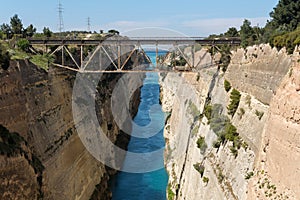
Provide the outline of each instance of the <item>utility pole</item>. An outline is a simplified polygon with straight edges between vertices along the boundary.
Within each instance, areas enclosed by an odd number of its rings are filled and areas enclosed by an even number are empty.
[[[91,21],[89,16],[87,20],[88,32],[92,31],[91,30]]]
[[[59,31],[60,33],[63,32],[64,28],[63,15],[63,8],[60,0],[59,1],[58,7],[59,21]]]

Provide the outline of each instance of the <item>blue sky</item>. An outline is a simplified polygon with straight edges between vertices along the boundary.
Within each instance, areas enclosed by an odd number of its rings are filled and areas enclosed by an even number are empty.
[[[64,10],[63,15],[65,30],[87,30],[87,20],[89,16],[91,20],[91,30],[99,31],[101,29],[106,31],[110,29],[116,29],[122,32],[136,28],[151,27],[158,27],[172,29],[183,33],[190,36],[206,36],[213,33],[218,33],[226,31],[230,27],[240,27],[244,19],[249,19],[253,25],[263,26],[269,17],[269,14],[279,1],[277,0],[195,0],[153,0],[149,1],[137,0],[118,1],[114,0],[83,0],[79,1],[75,0],[61,0]],[[45,26],[50,28],[53,31],[58,31],[58,0],[10,0],[2,3],[0,10],[0,23],[9,23],[10,19],[14,14],[18,14],[25,27],[32,23],[41,31]]]

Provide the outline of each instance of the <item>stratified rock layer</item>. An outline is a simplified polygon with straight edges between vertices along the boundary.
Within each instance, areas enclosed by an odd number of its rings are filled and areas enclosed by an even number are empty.
[[[230,81],[233,86],[241,91],[251,94],[257,98],[257,99],[266,104],[270,104],[270,102],[276,91],[282,79],[288,71],[290,67],[291,63],[291,59],[284,50],[278,52],[276,48],[272,48],[268,45],[263,44],[258,46],[249,47],[245,50],[243,49],[239,49],[233,53],[230,65],[226,74],[226,78]]]
[[[268,177],[277,187],[279,192],[285,192],[287,197],[298,199],[300,198],[300,183],[297,177],[300,177],[300,65],[297,59],[290,71],[285,77],[271,102],[269,113],[270,113],[266,123],[261,151],[260,159],[258,165],[260,170],[267,172]]]
[[[299,53],[295,51],[294,55],[288,55],[283,48],[280,52],[266,44],[233,51],[231,62],[225,74],[219,72],[217,68],[203,70],[198,74],[189,74],[175,75],[170,73],[161,75],[162,92],[161,99],[164,110],[170,114],[166,121],[165,134],[167,143],[166,152],[166,167],[169,173],[169,182],[168,193],[171,197],[173,192],[176,199],[194,200],[199,199],[268,199],[272,198],[281,199],[300,199],[298,178],[299,174],[300,162],[299,158],[300,122],[300,84]],[[214,148],[217,136],[212,129],[212,122],[206,118],[204,104],[219,107],[218,114],[228,118],[237,129],[243,143],[242,147],[235,152],[232,142],[228,141],[218,148]],[[240,90],[241,96],[237,110],[233,117],[227,114],[231,91],[225,92],[224,85],[224,79],[229,81],[232,87]],[[204,137],[207,145],[206,150],[200,150],[197,142],[200,137]],[[205,169],[202,175],[197,170],[197,166],[201,166]],[[213,124],[221,125],[220,121]],[[198,52],[198,56],[205,53]]]
[[[73,120],[72,105],[72,101],[73,83],[76,75],[71,71],[57,68],[50,68],[49,73],[43,70],[26,61],[13,61],[7,70],[0,70],[0,123],[12,132],[18,132],[25,140],[32,151],[41,161],[45,168],[42,175],[42,181],[38,182],[36,175],[32,172],[32,168],[28,167],[25,160],[21,157],[11,158],[1,158],[1,165],[0,173],[3,169],[6,174],[12,175],[4,180],[9,179],[18,181],[21,183],[14,183],[16,187],[5,187],[6,182],[0,185],[1,189],[0,199],[3,199],[5,195],[10,194],[11,199],[17,199],[19,194],[15,190],[26,190],[26,194],[31,196],[24,199],[34,199],[41,193],[44,199],[53,199],[57,200],[62,199],[90,199],[94,192],[93,198],[102,200],[109,199],[111,195],[108,189],[108,182],[109,176],[113,171],[108,171],[105,166],[94,158],[85,148],[77,134]],[[99,90],[99,97],[96,101],[96,109],[101,111],[101,120],[100,124],[110,140],[114,143],[118,142],[122,148],[126,148],[129,136],[125,134],[121,134],[113,119],[110,108],[110,97],[114,86],[120,77],[120,75],[111,75],[103,78],[103,85]],[[139,93],[137,90],[131,98],[129,95],[123,95],[132,106],[132,114],[136,113],[139,102]],[[142,75],[123,86],[126,93],[131,88],[131,84],[135,81],[141,82],[143,77]],[[98,104],[102,108],[97,108]]]

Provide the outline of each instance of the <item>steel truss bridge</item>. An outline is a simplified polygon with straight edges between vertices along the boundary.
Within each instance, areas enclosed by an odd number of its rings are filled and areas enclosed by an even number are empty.
[[[60,62],[58,63],[53,63],[53,65],[59,67],[83,73],[116,73],[139,72],[143,72],[156,71],[160,72],[169,71],[178,71],[173,67],[172,69],[165,67],[160,67],[161,65],[159,57],[159,50],[160,46],[167,46],[172,49],[178,54],[173,59],[177,56],[181,56],[187,63],[189,71],[195,71],[199,66],[201,60],[197,63],[195,63],[195,47],[196,45],[212,47],[213,51],[221,45],[228,45],[235,46],[240,45],[241,41],[239,38],[219,38],[209,39],[198,37],[162,37],[132,38],[122,37],[114,37],[103,39],[83,39],[85,40],[77,39],[54,39],[50,38],[44,39],[30,39],[29,42],[34,52],[38,52],[34,48],[43,48],[45,53],[52,55],[61,53]],[[143,54],[150,64],[151,62],[142,46],[151,46],[155,50],[156,56],[156,66],[150,69],[138,68],[127,69],[125,66],[134,54]],[[78,59],[78,55],[71,51],[69,47],[75,47],[80,49],[80,59]],[[186,56],[182,47],[191,47],[191,56]],[[114,68],[109,68],[103,67],[106,59]],[[210,62],[201,68],[216,66],[217,63]],[[92,47],[92,52],[91,50],[85,58],[84,54],[85,50]],[[66,64],[66,60],[67,57],[73,62]]]

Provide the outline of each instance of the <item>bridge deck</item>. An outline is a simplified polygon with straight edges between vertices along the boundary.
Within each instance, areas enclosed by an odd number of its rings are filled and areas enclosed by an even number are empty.
[[[180,44],[191,45],[196,44],[213,46],[214,45],[223,44],[236,45],[240,45],[241,41],[239,38],[224,38],[208,39],[196,37],[169,38],[165,37],[159,38],[132,38],[128,39],[124,38],[117,39],[113,38],[93,40],[94,39],[88,39],[84,40],[78,39],[50,39],[52,38],[46,39],[29,39],[29,43],[32,45],[97,45],[101,44],[106,45],[175,45],[173,44],[180,45]]]

